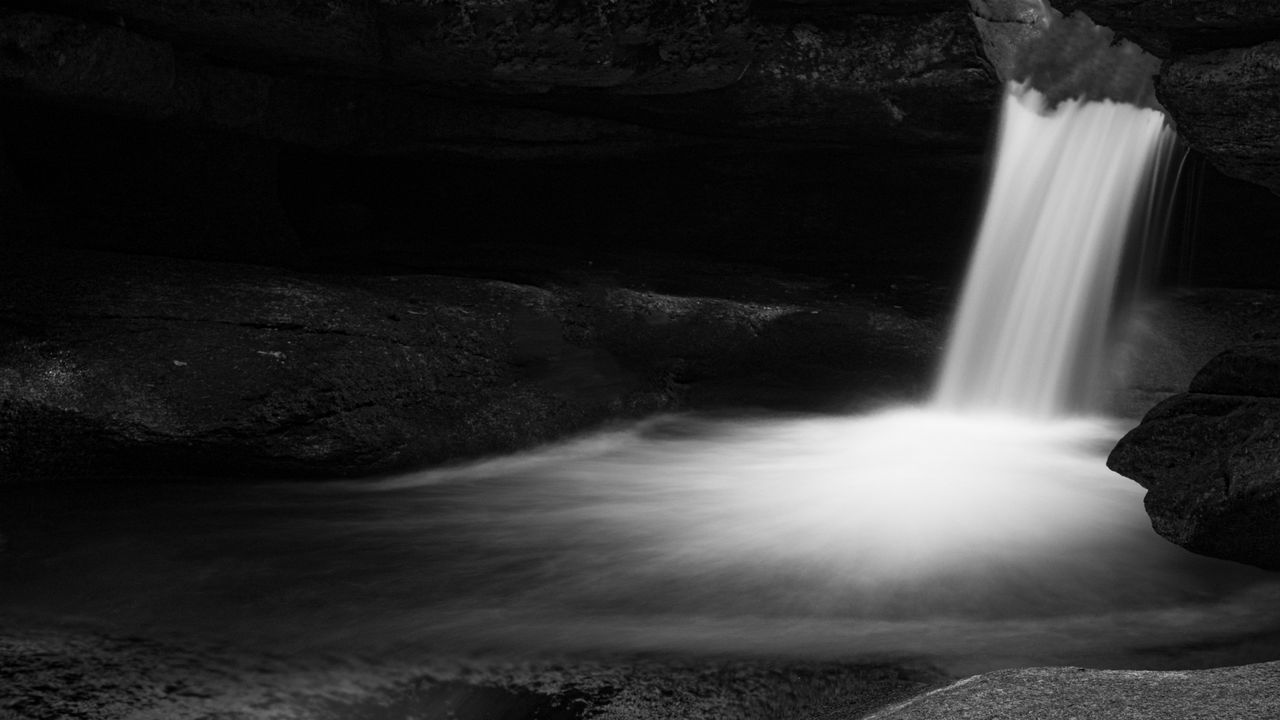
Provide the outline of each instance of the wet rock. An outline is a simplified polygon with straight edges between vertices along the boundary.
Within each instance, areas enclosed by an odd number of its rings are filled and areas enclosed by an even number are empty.
[[[1061,15],[1042,5],[1014,0],[970,0],[974,23],[982,40],[982,47],[984,55],[991,65],[994,73],[1002,83],[1023,80],[1018,71],[1020,57],[1044,35],[1048,21]]]
[[[1236,347],[1214,358],[1192,381],[1191,392],[1174,396],[1154,407],[1137,427],[1121,439],[1108,460],[1108,466],[1148,488],[1145,505],[1157,533],[1194,552],[1280,570],[1280,383],[1280,343],[1266,342]]]
[[[1065,13],[1081,10],[1096,22],[1113,29],[1160,57],[1165,58],[1215,48],[1246,47],[1280,35],[1280,9],[1275,4],[1245,0],[1182,0],[1175,2],[1159,0],[1053,0],[1052,5]]]
[[[1152,79],[1159,68],[1160,61],[1133,43],[1117,38],[1113,30],[1096,24],[1081,12],[1065,16],[1049,5],[1018,0],[972,0],[975,22],[982,37],[984,50],[1002,81],[1027,83],[1045,95],[1051,105],[1070,99],[1111,100],[1149,107],[1155,106]]]
[[[436,276],[319,276],[240,265],[172,261],[90,253],[34,254],[7,258],[0,296],[0,477],[7,481],[46,477],[322,477],[364,475],[520,448],[612,420],[676,408],[797,401],[830,407],[855,387],[902,388],[927,370],[937,330],[933,323],[857,306],[681,296],[600,284],[543,287],[490,280]]]
[[[1280,143],[1274,130],[1280,123],[1280,39],[1250,47],[1225,49],[1173,58],[1166,62],[1157,81],[1157,94],[1176,121],[1179,133],[1224,174],[1259,184],[1280,195]]]
[[[327,653],[287,655],[219,646],[93,633],[80,629],[51,627],[17,628],[0,621],[0,713],[32,720],[113,720],[127,716],[176,720],[279,718],[287,720],[332,717],[366,720],[413,717],[489,720],[496,717],[565,720],[586,717],[620,717],[647,720],[734,718],[764,720],[782,717],[857,717],[948,680],[941,672],[920,662],[823,662],[788,659],[731,660],[667,658],[592,660],[440,656],[438,649],[417,655],[403,653],[376,661]]]
[[[1273,717],[1280,711],[1280,691],[1276,691],[1280,670],[1278,662],[1243,666],[1187,671],[1094,670],[1076,667],[1005,670],[968,678],[948,687],[921,695],[896,707],[869,716],[875,720],[949,720],[957,718],[1035,717],[1047,720],[1094,720],[1176,718],[1188,720],[1215,720],[1222,718],[1257,720]]]
[[[1065,12],[1078,10],[1165,60],[1155,86],[1159,101],[1171,115],[1181,136],[1225,175],[1257,183],[1280,195],[1280,147],[1276,143],[1273,131],[1280,119],[1275,70],[1280,50],[1280,7],[1267,3],[1196,0],[1178,3],[1118,0],[1058,0],[1053,6]]]

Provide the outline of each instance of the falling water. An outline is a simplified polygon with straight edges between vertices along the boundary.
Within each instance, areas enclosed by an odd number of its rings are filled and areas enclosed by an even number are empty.
[[[1087,408],[1096,395],[1108,355],[1106,347],[1127,238],[1138,247],[1148,246],[1147,236],[1164,230],[1157,221],[1169,198],[1146,190],[1167,187],[1161,180],[1168,171],[1176,137],[1160,111],[1111,101],[1091,102],[1070,99],[1049,110],[1044,97],[1034,89],[1010,86],[1003,104],[996,164],[985,213],[937,391],[937,403],[943,408],[997,410],[1044,417]]]
[[[979,247],[936,403],[858,416],[720,418],[666,417],[506,457],[375,481],[240,487],[156,487],[131,497],[112,488],[74,493],[79,508],[53,513],[74,530],[31,542],[29,555],[0,556],[0,609],[96,619],[118,633],[194,632],[278,651],[524,651],[743,653],[829,658],[924,655],[965,671],[1022,663],[1081,663],[1145,667],[1221,660],[1211,654],[1253,633],[1280,639],[1274,611],[1280,587],[1251,570],[1191,555],[1155,536],[1143,511],[1141,487],[1108,471],[1103,459],[1124,427],[1106,418],[1070,415],[1100,361],[1126,235],[1152,168],[1172,138],[1158,113],[1110,103],[1064,103],[1051,112],[1030,90],[1005,100],[999,162]],[[40,515],[38,501],[11,497],[0,505],[0,523]]]

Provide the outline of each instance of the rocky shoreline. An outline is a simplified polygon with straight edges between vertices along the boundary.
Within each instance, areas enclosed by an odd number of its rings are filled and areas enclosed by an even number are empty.
[[[735,407],[829,410],[918,390],[925,383],[941,329],[931,290],[893,285],[859,289],[854,282],[798,276],[771,278],[755,270],[708,266],[706,280],[632,277],[622,282],[585,266],[535,284],[442,275],[313,275],[248,266],[83,252],[30,254],[8,258],[0,293],[0,475],[6,482],[43,477],[340,477],[365,476],[518,449],[614,421],[662,411]]]
[[[383,720],[413,718],[578,720],[584,718],[655,720],[665,718],[766,720],[779,717],[857,717],[948,681],[946,675],[924,664],[909,662],[822,663],[790,660],[665,658],[636,659],[425,657],[399,661],[242,654],[223,649],[98,634],[90,631],[14,628],[6,621],[0,628],[0,718],[30,720],[204,720]]]

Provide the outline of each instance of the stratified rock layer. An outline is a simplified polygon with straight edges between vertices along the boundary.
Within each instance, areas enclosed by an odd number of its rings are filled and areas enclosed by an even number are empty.
[[[1174,117],[1180,134],[1200,153],[1225,174],[1262,185],[1280,195],[1280,93],[1280,39],[1249,47],[1214,50],[1206,53],[1172,58],[1165,63],[1157,82],[1158,96]]]
[[[535,147],[617,152],[635,144],[668,145],[708,136],[749,136],[844,142],[867,140],[979,145],[996,88],[985,73],[963,5],[941,11],[936,2],[905,3],[906,14],[884,14],[854,3],[809,19],[796,5],[757,9],[745,2],[670,4],[633,0],[572,6],[541,0],[483,3],[422,3],[397,0],[245,3],[216,0],[159,4],[126,0],[66,0],[43,12],[0,8],[0,76],[19,97],[42,97],[141,118],[168,119],[347,152],[406,152],[443,146],[488,154],[526,154]]]
[[[1153,408],[1138,426],[1120,441],[1108,460],[1109,467],[1141,483],[1149,491],[1144,504],[1156,530],[1166,538],[1195,552],[1280,571],[1280,343],[1272,340],[1233,348],[1213,359],[1191,382],[1191,392],[1172,397]]]

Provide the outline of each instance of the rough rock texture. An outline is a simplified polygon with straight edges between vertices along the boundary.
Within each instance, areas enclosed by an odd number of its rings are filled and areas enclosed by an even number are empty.
[[[105,636],[82,630],[18,629],[0,626],[0,717],[27,720],[320,720],[370,720],[413,717],[476,720],[507,718],[630,720],[687,720],[857,717],[947,680],[934,669],[910,663],[823,663],[796,661],[634,660],[609,662],[420,657],[408,661],[278,657],[127,637]]]
[[[1206,53],[1172,58],[1165,63],[1157,83],[1158,96],[1175,118],[1179,132],[1193,147],[1227,175],[1260,184],[1280,195],[1280,87],[1280,38],[1248,47],[1214,50]]]
[[[746,290],[749,301],[678,295],[601,283],[542,287],[489,280],[432,276],[312,276],[252,267],[88,254],[34,254],[6,258],[0,290],[0,479],[11,481],[40,476],[182,475],[321,476],[366,474],[522,447],[616,418],[694,405],[798,403],[837,407],[852,388],[902,388],[921,381],[936,343],[937,321],[864,302],[832,302],[830,291]]]
[[[1280,570],[1280,341],[1272,340],[1236,347],[1211,360],[1191,382],[1191,392],[1169,398],[1152,409],[1138,426],[1121,440],[1107,461],[1111,468],[1137,481],[1149,490],[1145,503],[1155,529],[1166,538],[1195,552]]]
[[[1163,58],[1217,48],[1250,46],[1280,35],[1280,8],[1273,3],[1247,0],[1083,0],[1052,0],[1052,6],[1065,13],[1079,10],[1088,14],[1094,21],[1113,29],[1137,43],[1147,50]]]
[[[939,12],[937,2],[906,4],[906,15],[888,15],[854,4],[830,7],[811,23],[795,16],[797,6],[779,3],[772,19],[744,2],[659,5],[641,0],[566,5],[543,0],[488,3],[424,3],[399,0],[319,2],[205,2],[157,3],[123,0],[66,0],[32,12],[11,1],[0,26],[0,74],[11,91],[147,118],[170,118],[313,146],[362,152],[400,152],[443,144],[492,154],[530,146],[591,144],[606,147],[672,142],[677,135],[738,134],[847,142],[867,134],[896,141],[973,144],[973,132],[985,123],[994,88],[982,68],[964,7]]]
[[[1272,340],[1240,345],[1228,349],[1207,363],[1193,379],[1189,388],[1190,392],[1226,395],[1241,395],[1275,397],[1280,398],[1280,341]]]
[[[990,63],[997,78],[1003,83],[1022,80],[1017,71],[1020,57],[1044,35],[1047,19],[1056,15],[1038,3],[1030,3],[1019,0],[970,0],[973,21],[982,40],[983,53]]]
[[[1131,42],[1117,38],[1111,29],[1097,25],[1082,13],[1065,16],[1050,6],[1018,0],[971,0],[975,23],[983,40],[983,48],[1001,81],[1027,83],[1045,95],[1051,106],[1068,99],[1113,100],[1143,106],[1156,106],[1152,80],[1160,65],[1159,60]]]
[[[1276,47],[1280,37],[1280,6],[1267,2],[1204,0],[1058,0],[1052,5],[1063,12],[1082,11],[1095,21],[1114,30],[1165,61],[1155,85],[1159,101],[1172,116],[1182,136],[1224,174],[1263,185],[1280,195],[1280,151],[1275,132],[1279,119],[1280,56]]]
[[[899,706],[869,715],[869,720],[956,720],[960,718],[1032,718],[1047,720],[1262,720],[1280,715],[1280,662],[1192,671],[1091,670],[1077,667],[1006,670],[968,678],[946,688],[926,693]]]

